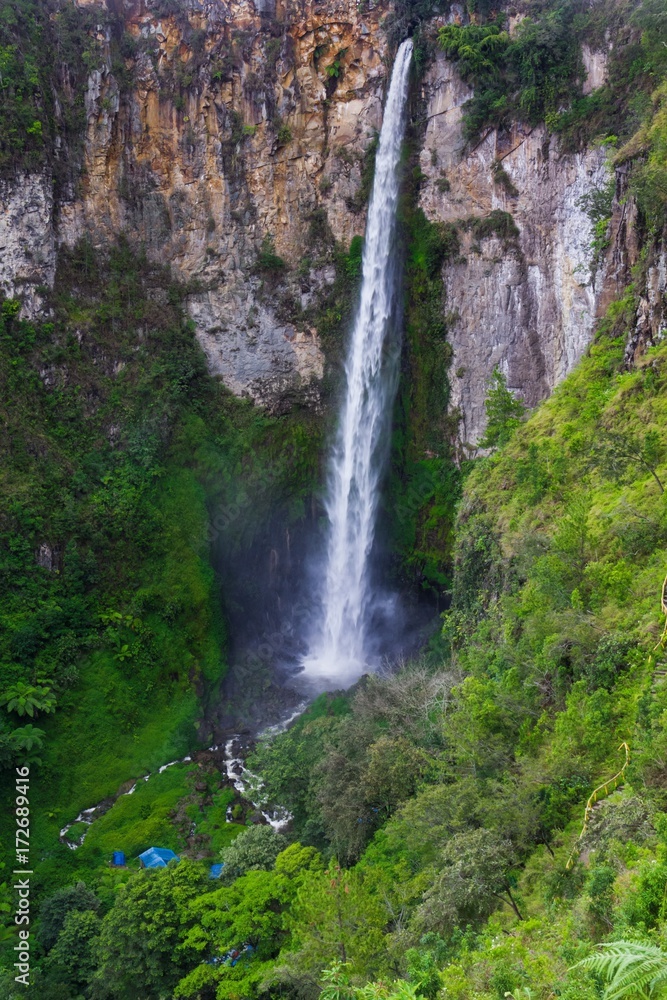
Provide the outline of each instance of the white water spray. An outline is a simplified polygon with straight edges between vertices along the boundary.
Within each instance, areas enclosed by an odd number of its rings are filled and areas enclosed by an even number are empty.
[[[389,418],[395,394],[398,352],[388,339],[395,304],[396,276],[394,264],[394,243],[399,186],[398,168],[405,125],[405,111],[412,46],[408,39],[397,49],[376,157],[374,183],[370,202],[363,255],[361,295],[345,366],[346,392],[331,461],[326,508],[330,524],[323,587],[321,629],[314,639],[304,667],[307,678],[317,681],[351,682],[364,671],[367,651],[367,622],[370,605],[368,562],[374,538],[380,481],[386,453]]]

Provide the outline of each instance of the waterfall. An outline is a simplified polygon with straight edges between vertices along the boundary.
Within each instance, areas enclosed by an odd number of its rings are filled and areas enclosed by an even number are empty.
[[[346,389],[330,463],[326,507],[329,529],[322,585],[320,623],[304,665],[305,676],[319,682],[350,682],[363,672],[367,658],[367,630],[371,599],[368,565],[374,538],[380,481],[388,449],[389,420],[396,389],[398,352],[390,337],[397,283],[394,254],[394,243],[399,186],[398,169],[405,126],[405,113],[412,42],[406,39],[398,49],[392,73],[376,158],[374,181],[368,214],[363,256],[361,293],[345,365]]]

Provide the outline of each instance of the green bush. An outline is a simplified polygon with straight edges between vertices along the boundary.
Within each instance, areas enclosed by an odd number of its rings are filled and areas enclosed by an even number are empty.
[[[264,237],[257,258],[256,267],[259,272],[271,275],[275,275],[284,271],[286,266],[285,262],[275,251],[275,246],[273,237],[267,233]]]

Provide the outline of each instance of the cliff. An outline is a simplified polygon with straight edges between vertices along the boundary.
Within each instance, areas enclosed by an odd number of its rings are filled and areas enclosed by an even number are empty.
[[[54,198],[50,167],[2,181],[0,192],[0,284],[6,295],[21,294],[24,316],[38,315],[56,272],[58,248],[86,237],[102,248],[122,231],[189,286],[188,308],[210,367],[234,393],[280,413],[297,403],[320,407],[326,359],[318,328],[318,310],[337,277],[331,250],[334,239],[346,246],[364,230],[364,207],[391,52],[383,25],[388,5],[339,2],[270,5],[216,0],[134,0],[118,14],[112,0],[104,7],[78,0],[96,22],[97,64],[90,72],[85,99],[85,135],[82,171]],[[420,204],[432,222],[457,222],[463,234],[461,256],[444,269],[446,314],[453,353],[451,403],[460,415],[459,438],[473,445],[484,427],[485,382],[496,364],[530,407],[542,400],[571,369],[589,344],[597,316],[626,282],[637,257],[632,218],[619,175],[609,250],[596,256],[586,199],[609,183],[609,157],[604,145],[567,153],[545,126],[487,129],[477,144],[465,143],[461,126],[462,106],[473,93],[439,50],[419,84],[426,115],[420,158],[422,177]],[[663,321],[653,316],[664,287],[664,264],[653,271],[638,323],[655,329]],[[585,93],[604,84],[608,52],[584,47]],[[460,20],[463,14],[454,4],[448,20]]]
[[[262,4],[209,2],[172,5],[141,1],[125,6],[121,25],[100,8],[100,65],[90,75],[85,101],[87,122],[83,174],[71,196],[54,205],[49,173],[39,173],[4,184],[2,224],[6,228],[1,281],[7,295],[22,290],[25,315],[35,314],[42,304],[37,287],[53,285],[57,244],[72,244],[85,235],[101,247],[122,231],[146,247],[150,257],[170,264],[176,276],[193,286],[188,305],[212,371],[220,374],[231,390],[271,409],[281,409],[283,399],[304,396],[316,405],[324,361],[315,328],[289,322],[257,272],[256,264],[264,239],[272,240],[276,254],[294,269],[304,259],[313,212],[323,203],[334,237],[347,242],[364,228],[363,205],[354,202],[360,184],[364,152],[381,121],[386,45],[379,27],[380,8],[360,14],[354,2],[296,5],[285,11],[281,22]],[[332,269],[306,263],[291,283],[304,305],[315,290],[333,281]]]
[[[516,227],[504,232],[490,226],[478,233],[473,226],[464,235],[462,259],[445,270],[447,308],[452,316],[450,339],[453,349],[452,404],[461,410],[461,438],[474,443],[484,429],[486,380],[497,364],[512,387],[532,408],[574,367],[590,342],[606,275],[605,266],[593,273],[592,226],[584,208],[585,195],[607,183],[606,151],[599,147],[570,155],[560,152],[558,139],[549,135],[543,125],[532,129],[516,126],[509,135],[489,129],[472,150],[465,147],[461,129],[461,106],[473,95],[441,52],[434,61],[424,82],[428,121],[420,164],[425,177],[420,201],[428,217],[439,222],[487,218],[493,212],[509,213]]]

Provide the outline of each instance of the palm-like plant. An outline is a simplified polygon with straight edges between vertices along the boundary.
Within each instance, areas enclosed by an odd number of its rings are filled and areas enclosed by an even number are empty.
[[[21,750],[29,752],[35,749],[41,749],[44,741],[45,732],[32,724],[15,729],[12,734],[12,740],[17,750]]]
[[[624,940],[599,945],[599,951],[578,963],[573,968],[585,969],[601,976],[608,983],[604,995],[604,1000],[647,1000],[664,996],[667,985],[667,955],[659,946]]]
[[[8,712],[16,712],[17,715],[33,717],[40,712],[49,713],[55,711],[56,700],[51,691],[50,687],[41,685],[35,686],[22,682],[18,682],[6,690],[0,698],[0,705],[5,705]]]

